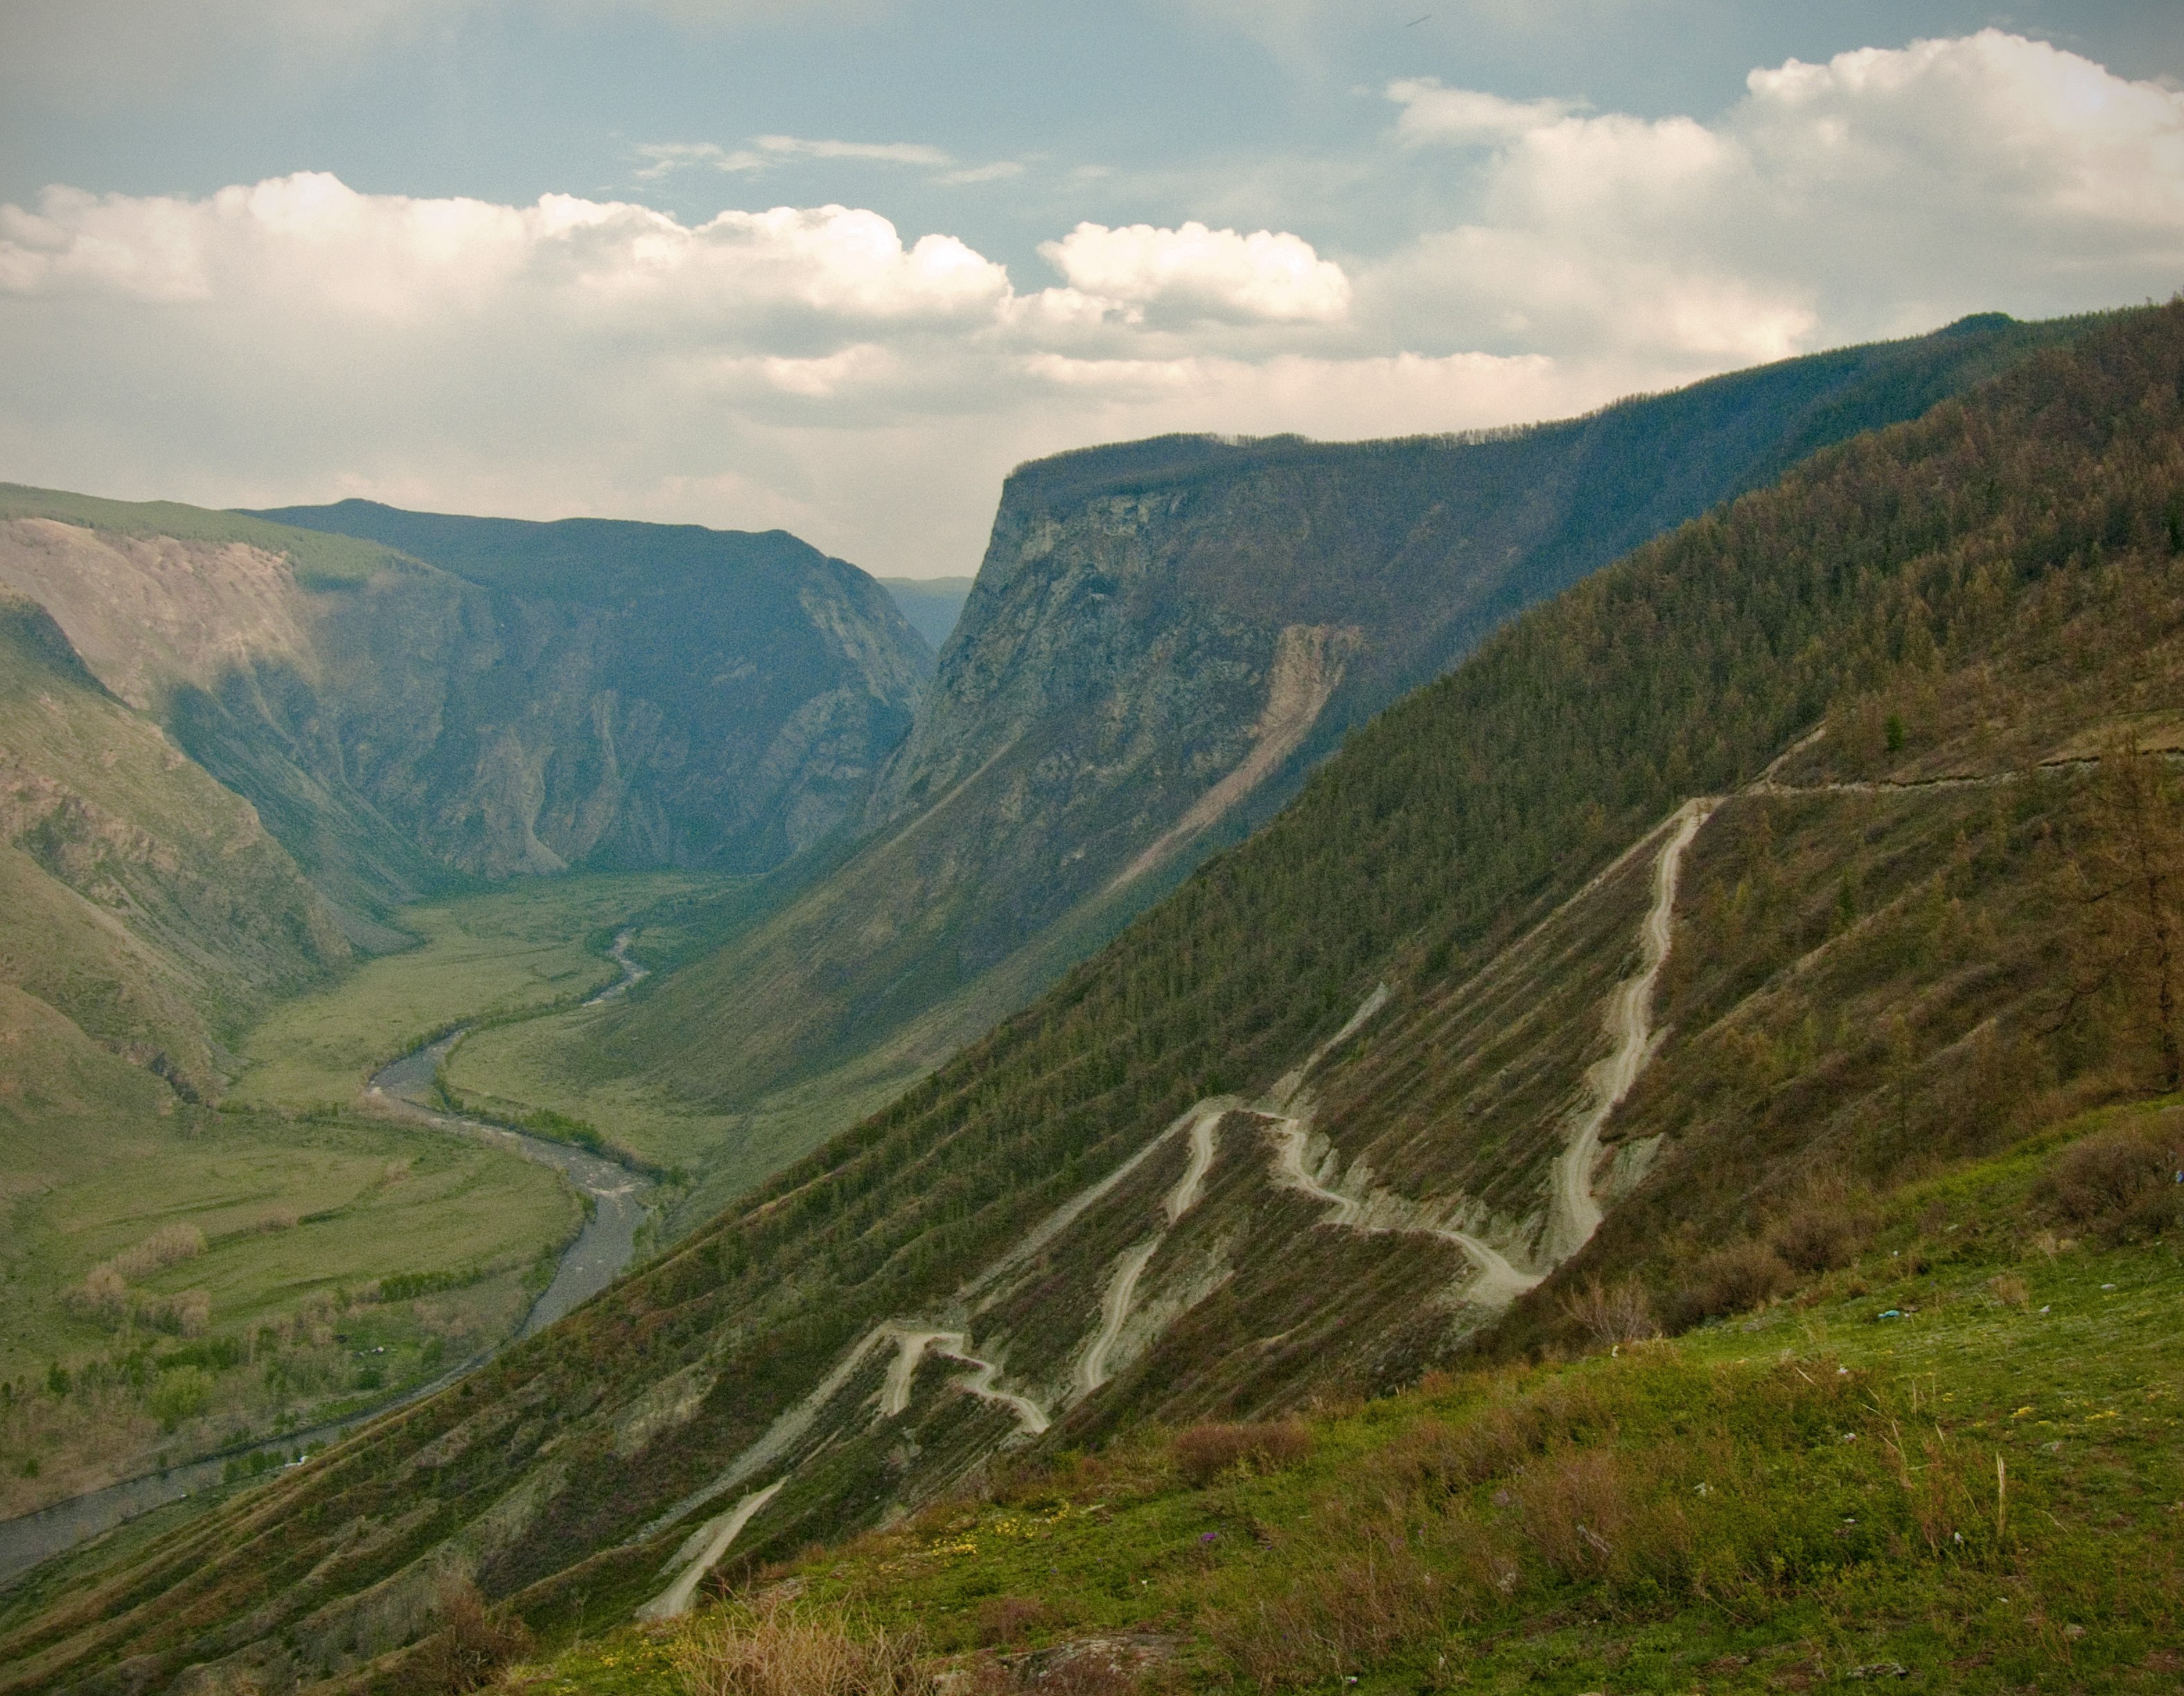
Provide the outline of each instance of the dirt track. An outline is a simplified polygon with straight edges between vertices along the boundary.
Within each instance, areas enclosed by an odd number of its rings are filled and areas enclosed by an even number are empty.
[[[1583,1246],[1600,1226],[1603,1213],[1592,1193],[1592,1173],[1598,1159],[1600,1133],[1607,1120],[1631,1088],[1651,1057],[1654,1042],[1651,1009],[1655,988],[1669,950],[1673,914],[1684,854],[1720,802],[1719,798],[1697,798],[1687,802],[1665,821],[1670,831],[1655,861],[1652,900],[1640,929],[1641,969],[1618,985],[1608,998],[1603,1020],[1614,1047],[1585,1076],[1591,1099],[1571,1123],[1569,1142],[1556,1163],[1551,1215],[1543,1254],[1551,1265],[1558,1264]]]

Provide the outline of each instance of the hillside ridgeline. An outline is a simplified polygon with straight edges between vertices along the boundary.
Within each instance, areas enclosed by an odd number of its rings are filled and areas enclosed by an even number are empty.
[[[866,811],[872,834],[855,854],[768,920],[590,1029],[507,1037],[508,1071],[573,1098],[610,1078],[638,1076],[711,1110],[746,1111],[759,1137],[784,1098],[836,1096],[844,1105],[883,1098],[1027,1001],[1216,850],[1272,815],[1331,748],[1402,693],[1445,671],[1516,612],[1834,440],[1916,414],[2067,331],[1989,318],[1913,341],[1813,356],[1617,405],[1585,419],[1486,436],[1346,444],[1178,437],[1088,450],[1021,467],[1006,483],[978,578],[905,743],[894,752]],[[853,1115],[806,1115],[804,1143]],[[465,1059],[489,1089],[489,1046]]]
[[[384,1421],[310,1467],[75,1580],[0,1641],[15,1688],[148,1689],[246,1675],[272,1689],[338,1675],[396,1685],[465,1589],[546,1632],[638,1609],[671,1616],[706,1583],[933,1499],[1008,1448],[1064,1452],[1152,1419],[1267,1418],[1323,1394],[1405,1383],[1434,1365],[1580,1334],[1588,1310],[1700,1322],[1856,1257],[1888,1193],[1937,1162],[2003,1153],[2093,1105],[2177,1086],[2173,958],[2142,944],[2181,922],[2184,831],[2169,748],[2184,720],[2184,307],[2123,314],[1914,422],[1845,443],[1517,620],[1454,672],[1361,729],[1267,830],[1209,865],[1037,1002],[878,1114],[459,1389]]]

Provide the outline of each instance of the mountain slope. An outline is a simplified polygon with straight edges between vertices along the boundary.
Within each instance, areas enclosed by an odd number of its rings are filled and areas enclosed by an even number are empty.
[[[936,651],[943,646],[958,622],[973,583],[970,577],[946,577],[928,579],[878,578],[920,635]]]
[[[364,1665],[432,1629],[452,1573],[540,1624],[685,1598],[714,1560],[759,1561],[930,1497],[1007,1442],[1077,1443],[1147,1417],[1279,1410],[1313,1393],[1400,1382],[1459,1348],[1552,1324],[1576,1275],[1635,1271],[1697,1313],[1752,1298],[1735,1271],[1804,1254],[1861,1185],[1886,1186],[1943,1148],[1999,1148],[2097,1099],[2162,1087],[2165,1033],[2145,1019],[2147,955],[2119,944],[2086,881],[2126,839],[2184,863],[2173,776],[2147,753],[2184,723],[2184,306],[2127,314],[1914,424],[1857,439],[1539,608],[1355,737],[1270,828],[1212,863],[1042,999],[863,1126],[459,1390],[383,1421],[316,1465],[120,1560],[0,1643],[17,1688],[164,1688],[198,1663],[278,1687]],[[1606,1225],[1556,1271],[1584,1230],[1572,1191],[1605,1208]]]
[[[457,872],[491,877],[582,866],[701,865],[763,870],[826,835],[859,809],[879,759],[901,735],[929,659],[922,644],[872,580],[787,537],[586,522],[548,525],[404,514],[356,502],[289,515],[330,533],[254,517],[0,489],[0,581],[47,605],[94,670],[127,702],[159,720],[214,775],[250,799],[315,878],[353,912],[376,912]]]
[[[1444,670],[1511,614],[1830,440],[1917,413],[2065,331],[1973,320],[1936,336],[1802,359],[1612,408],[1587,419],[1474,439],[1330,444],[1173,438],[1072,453],[1022,468],[1008,481],[981,574],[906,742],[892,755],[867,815],[874,832],[857,854],[772,919],[570,1043],[560,1058],[571,1087],[636,1073],[715,1109],[744,1109],[830,1068],[851,1098],[882,1076],[905,1082],[1056,977],[1214,848],[1270,815],[1340,738],[1404,692]]]
[[[0,948],[0,979],[31,995],[107,1049],[145,1065],[193,1097],[219,1094],[220,1046],[274,999],[323,981],[346,964],[350,953],[329,911],[251,809],[98,683],[42,608],[0,590],[0,903],[9,915]]]

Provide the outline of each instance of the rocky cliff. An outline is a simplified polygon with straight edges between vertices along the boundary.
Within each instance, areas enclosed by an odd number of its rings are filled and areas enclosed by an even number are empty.
[[[562,870],[676,865],[751,871],[776,865],[858,815],[880,760],[903,734],[931,656],[884,592],[865,575],[786,536],[582,521],[544,525],[410,514],[357,502],[259,518],[0,491],[0,581],[47,606],[96,674],[257,808],[312,876],[355,914],[406,898],[452,872],[492,878]]]

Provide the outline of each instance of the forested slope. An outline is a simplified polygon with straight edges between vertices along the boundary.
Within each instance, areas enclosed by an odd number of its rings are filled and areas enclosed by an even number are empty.
[[[1830,442],[1918,414],[2070,330],[1987,317],[1917,339],[1814,355],[1615,405],[1585,419],[1481,436],[1345,444],[1173,437],[1070,453],[1019,468],[1006,486],[981,572],[906,742],[890,756],[860,852],[771,920],[562,1047],[571,1086],[639,1072],[714,1109],[744,1109],[831,1067],[850,1085],[881,1073],[906,1082],[1043,987],[1217,848],[1271,815],[1340,738],[1403,692],[1443,672],[1514,613]]]
[[[1077,1442],[1156,1413],[1264,1412],[1322,1388],[1397,1382],[1454,1351],[1573,1322],[1556,1303],[1578,1274],[1641,1274],[1645,1298],[1691,1318],[1763,1295],[1770,1265],[1828,1261],[1812,1203],[1889,1186],[1941,1146],[1997,1148],[2093,1101],[2173,1084],[2174,1029],[2146,1017],[2160,967],[2089,893],[2124,848],[2180,854],[2174,778],[2156,753],[2184,725],[2184,307],[2128,313],[1919,421],[1843,445],[1520,619],[1457,671],[1363,728],[1268,830],[1216,860],[1045,997],[881,1114],[461,1389],[386,1421],[316,1465],[125,1560],[0,1643],[19,1686],[122,1688],[95,1670],[131,1659],[130,1688],[161,1688],[199,1661],[282,1684],[361,1665],[435,1627],[453,1574],[540,1626],[634,1605],[727,1549],[732,1565],[849,1529],[939,1488],[1004,1441]],[[1557,1276],[1560,1171],[1599,1071],[1634,1034],[1651,1063],[1607,1118],[1607,1154],[1576,1174],[1607,1222]],[[1649,1022],[1617,1034],[1618,986],[1635,984]],[[2148,921],[2176,918],[2176,885],[2155,882]],[[1480,1017],[1515,974],[1518,1019]]]

